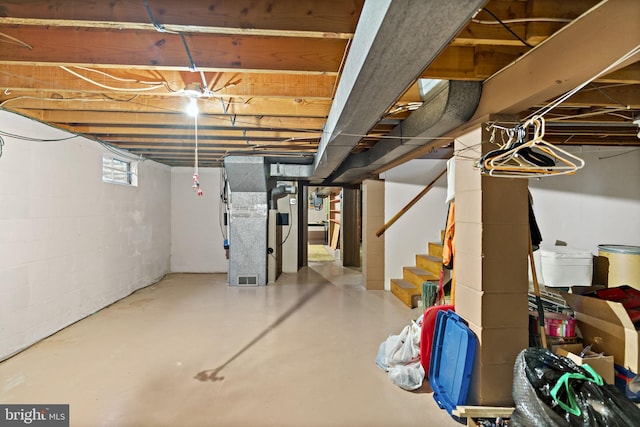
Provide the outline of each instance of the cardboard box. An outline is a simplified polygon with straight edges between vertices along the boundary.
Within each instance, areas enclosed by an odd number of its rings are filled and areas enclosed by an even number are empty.
[[[513,363],[494,365],[484,365],[476,359],[472,374],[468,397],[466,405],[499,406],[513,406],[513,399],[512,395],[513,385],[513,374],[514,370]]]
[[[515,359],[522,350],[528,347],[527,328],[487,328],[468,322],[468,326],[474,333],[478,339],[478,345],[472,373],[467,405],[508,406],[512,405],[513,371]]]
[[[502,364],[508,364],[512,366],[518,354],[524,349],[528,348],[528,336],[526,328],[491,328],[481,327],[468,321],[468,326],[474,333],[478,339],[478,346],[476,350],[476,357],[483,366]]]
[[[521,331],[527,331],[528,325],[528,295],[525,288],[523,292],[515,293],[491,293],[479,291],[468,287],[458,282],[455,291],[455,298],[456,312],[469,322],[484,328],[520,328]]]
[[[586,296],[561,292],[562,296],[574,311],[577,324],[585,342],[592,344],[592,350],[596,352],[602,352],[613,356],[615,363],[634,372],[640,372],[640,332],[636,330],[634,325],[622,304]]]
[[[555,350],[556,354],[566,357],[573,361],[580,366],[587,364],[597,373],[602,377],[607,384],[614,384],[615,379],[614,366],[614,360],[613,356],[601,355],[592,351],[588,351],[585,357],[579,357],[584,348],[582,344],[569,344],[567,345],[558,346]]]

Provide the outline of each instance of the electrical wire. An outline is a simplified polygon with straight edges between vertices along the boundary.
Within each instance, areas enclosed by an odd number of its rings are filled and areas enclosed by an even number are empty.
[[[629,107],[630,106],[626,105],[618,100],[609,95],[609,94],[593,82],[590,82],[590,85],[594,88],[604,96],[610,100],[628,109]]]
[[[197,114],[195,114],[194,119],[194,134],[195,148],[194,159],[195,163],[194,168],[194,172],[197,176],[198,172],[198,133]]]
[[[190,64],[189,67],[192,71],[197,71],[197,67],[192,57],[188,44],[184,35],[181,31],[179,34],[180,36],[186,51],[188,58]],[[206,84],[205,87],[206,89]]]
[[[167,88],[167,84],[160,84],[144,88],[117,88],[102,84],[80,74],[70,69],[65,66],[60,66],[60,68],[75,76],[92,84],[99,87],[110,90],[122,92],[136,92],[149,91],[161,88]]]
[[[292,212],[291,204],[290,202],[288,203],[289,209],[289,218],[290,218],[288,231],[287,234],[280,244],[276,245],[279,247],[282,247],[286,242],[288,239],[292,229],[293,228],[293,224],[291,222],[293,217]]]
[[[158,23],[155,19],[150,6],[148,0],[143,0],[144,5],[146,9],[152,24],[157,31],[165,33],[178,35],[180,36],[186,51],[189,60],[190,66],[191,71],[197,71],[197,67],[192,57],[188,44],[184,35],[182,32],[170,31],[166,29],[163,25]]]
[[[634,148],[636,149],[631,149],[631,150],[616,154],[608,156],[600,157],[597,159],[602,160],[607,159],[619,156],[628,154],[640,150],[640,148]]]
[[[178,32],[174,31],[167,30],[164,26],[158,23],[155,19],[151,10],[148,0],[143,0],[144,5],[150,18],[152,24],[157,31],[160,32],[171,34],[179,34]]]
[[[9,40],[4,40],[0,39],[1,42],[9,43],[24,47],[30,50],[33,50],[33,47],[27,43],[20,40],[16,38],[2,32],[0,32],[0,36],[5,38]]]
[[[3,136],[19,140],[33,142],[60,142],[82,137],[88,140],[97,142],[109,151],[123,158],[130,160],[140,161],[141,162],[145,160],[142,156],[134,156],[127,152],[118,149],[97,138],[88,138],[87,136],[76,134],[67,137],[46,139],[24,136],[4,131],[0,131],[0,140]],[[3,140],[1,145],[5,145]],[[1,147],[0,145],[0,157],[1,155]]]
[[[474,19],[471,20],[473,23],[487,25],[501,25],[513,23],[545,22],[568,23],[573,21],[571,19],[559,18],[548,18],[542,17],[540,18],[525,18],[507,19],[495,21],[489,21]]]
[[[10,137],[11,138],[25,141],[34,142],[57,142],[69,140],[75,138],[80,137],[80,135],[72,135],[67,137],[50,139],[42,139],[38,138],[19,135],[4,131],[0,131],[0,136]]]
[[[103,71],[81,66],[74,66],[70,68],[80,69],[81,70],[96,73],[112,79],[117,81],[137,83],[141,84],[150,85],[164,85],[167,83],[163,81],[157,82],[151,82],[143,81],[135,79],[118,77]]]
[[[134,161],[143,162],[146,160],[142,155],[138,156],[135,156],[129,153],[116,148],[97,138],[93,140],[101,145],[108,151],[120,157],[125,159]]]
[[[8,99],[0,103],[0,107],[4,107],[7,103],[17,101],[24,99],[29,99],[41,101],[61,102],[70,101],[93,102],[104,102],[104,98],[108,99],[115,102],[130,102],[136,105],[142,105],[149,106],[145,104],[132,102],[137,96],[137,95],[130,98],[126,100],[121,100],[102,94],[101,98],[93,98],[85,97],[79,98],[75,97],[69,98],[48,98],[29,96],[20,96]],[[155,106],[150,106],[165,111],[176,112],[175,110],[163,108]]]
[[[331,94],[331,98],[333,100],[335,95],[338,83],[340,79],[341,73],[343,69],[346,59],[350,46],[352,38],[349,38],[346,43],[342,58],[337,72],[336,79],[333,86]]]
[[[228,239],[226,227],[224,223],[224,214],[228,213],[227,205],[228,207],[228,185],[225,170],[222,166],[220,169],[220,199],[221,203],[219,203],[219,223],[221,232],[224,240]]]
[[[596,79],[606,74],[639,53],[640,53],[640,45],[637,45],[624,55],[594,76],[584,82],[573,89],[560,96],[546,106],[541,108],[529,115],[526,119],[527,120],[535,116],[543,116],[569,98]]]
[[[199,164],[198,157],[198,124],[197,119],[198,115],[197,112],[194,116],[195,131],[194,136],[195,134],[195,147],[194,166],[193,183],[192,187],[196,190],[198,196],[202,196],[203,194],[199,180],[199,175],[198,168]]]
[[[0,157],[1,159],[3,152],[4,140],[0,135]]]
[[[563,120],[573,119],[580,118],[611,114],[622,111],[627,111],[627,107],[623,108],[606,108],[601,110],[593,111],[587,113],[583,113],[572,115],[563,115],[556,117],[552,119],[547,119],[546,122],[559,122]]]
[[[511,29],[504,21],[499,18],[492,12],[488,9],[486,8],[481,9],[483,10],[489,14],[501,25],[508,31],[516,38],[520,41],[526,46],[532,48],[534,47],[530,44]]]

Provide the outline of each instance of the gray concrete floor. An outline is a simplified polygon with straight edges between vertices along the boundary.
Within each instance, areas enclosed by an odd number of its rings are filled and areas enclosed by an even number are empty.
[[[295,274],[283,274],[274,285],[256,288],[228,287],[225,274],[170,274],[160,281],[69,327],[0,364],[0,402],[38,404],[69,403],[71,426],[418,426],[461,426],[444,411],[438,408],[427,385],[418,392],[404,391],[391,383],[386,374],[374,364],[379,344],[390,334],[396,334],[420,313],[416,310],[409,310],[387,291],[364,291],[360,272],[343,267],[338,262],[314,263]]]

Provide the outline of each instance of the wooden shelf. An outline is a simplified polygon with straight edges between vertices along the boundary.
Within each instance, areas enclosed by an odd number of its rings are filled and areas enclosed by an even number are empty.
[[[339,241],[341,218],[341,199],[339,195],[335,195],[329,199],[329,204],[330,240],[330,245],[333,250],[339,249]]]

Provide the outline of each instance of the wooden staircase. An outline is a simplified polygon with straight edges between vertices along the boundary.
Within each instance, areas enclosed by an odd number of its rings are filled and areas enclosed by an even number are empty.
[[[444,230],[441,233],[441,242],[428,242],[428,254],[415,254],[415,266],[403,267],[403,277],[400,279],[391,279],[390,287],[392,293],[406,305],[410,308],[417,308],[421,301],[422,287],[423,282],[428,281],[439,282],[441,272],[443,268],[442,263],[442,256],[444,236]]]

